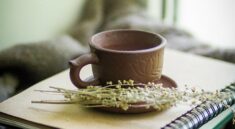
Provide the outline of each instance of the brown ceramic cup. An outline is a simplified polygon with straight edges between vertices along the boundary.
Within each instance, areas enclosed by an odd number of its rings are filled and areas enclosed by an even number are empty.
[[[83,55],[69,62],[70,66],[70,77],[73,84],[79,88],[84,88],[89,85],[104,85],[108,81],[116,82],[119,80],[127,80],[131,79],[138,83],[144,83],[153,82],[160,79],[163,65],[163,60],[164,48],[166,44],[166,40],[161,36],[157,34],[142,31],[134,30],[113,30],[109,31],[106,31],[93,35],[89,43],[91,52]],[[82,80],[79,75],[82,67],[89,64],[92,64],[93,78],[87,81]]]

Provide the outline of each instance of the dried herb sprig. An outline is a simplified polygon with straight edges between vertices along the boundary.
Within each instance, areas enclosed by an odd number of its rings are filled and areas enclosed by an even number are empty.
[[[157,110],[161,110],[166,109],[177,104],[181,102],[187,102],[191,101],[191,104],[195,104],[206,101],[210,101],[221,102],[233,94],[230,92],[222,92],[218,91],[212,92],[207,92],[203,90],[197,90],[194,88],[188,88],[186,87],[184,91],[181,91],[176,88],[167,88],[162,86],[162,84],[149,83],[147,84],[138,84],[131,80],[118,81],[117,83],[107,82],[107,86],[101,87],[103,86],[89,86],[84,89],[73,90],[69,90],[61,88],[51,87],[57,91],[40,91],[43,92],[51,92],[62,93],[65,99],[61,101],[31,101],[34,103],[49,103],[54,104],[63,103],[77,103],[86,107],[112,107],[121,108],[126,111],[130,107],[142,107],[149,108],[151,107]],[[136,103],[142,103],[137,105]]]

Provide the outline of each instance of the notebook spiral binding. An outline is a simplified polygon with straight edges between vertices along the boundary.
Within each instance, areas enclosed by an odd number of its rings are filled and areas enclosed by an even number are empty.
[[[235,94],[232,95],[232,96],[222,101],[224,102],[220,103],[210,101],[204,102],[201,104],[190,110],[184,114],[180,116],[165,126],[160,129],[195,129],[200,127],[204,124],[208,122],[210,120],[215,117],[226,109],[226,108],[222,103],[224,103],[231,106],[232,105],[235,103]],[[231,92],[235,93],[235,82],[233,83],[221,90],[221,92]]]

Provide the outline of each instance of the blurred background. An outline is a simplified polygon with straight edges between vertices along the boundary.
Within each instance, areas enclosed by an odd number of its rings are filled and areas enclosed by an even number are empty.
[[[235,1],[233,0],[177,0],[149,0],[149,11],[151,14],[151,16],[157,19],[161,19],[168,24],[172,24],[176,26],[184,29],[192,33],[196,38],[204,41],[209,44],[221,47],[235,47],[235,7]],[[159,8],[165,8],[160,10]]]
[[[68,68],[68,61],[80,55],[89,51],[87,43],[90,37],[94,34],[101,31],[112,29],[136,29],[158,33],[164,36],[168,42],[167,47],[181,51],[217,59],[231,63],[235,63],[235,0],[0,0],[0,102],[38,82]]]
[[[44,79],[49,77],[68,68],[68,61],[80,55],[89,51],[88,43],[91,36],[98,32],[113,29],[136,29],[160,34],[167,39],[167,47],[172,49],[217,59],[235,64],[235,12],[235,0],[209,0],[205,1],[201,0],[112,0],[20,0],[0,0],[0,101],[5,99]]]
[[[11,46],[18,43],[28,42],[32,42],[51,39],[66,33],[71,26],[75,24],[75,22],[79,17],[84,1],[85,0],[26,0],[0,0],[0,50]]]
[[[84,0],[35,0],[0,0],[0,50],[18,43],[27,42],[32,42],[54,38],[67,32],[75,23],[82,11]],[[221,47],[235,47],[235,9],[235,1],[233,0],[184,0],[148,0],[148,12],[150,16],[167,24],[177,26],[190,32],[197,38],[209,44]]]

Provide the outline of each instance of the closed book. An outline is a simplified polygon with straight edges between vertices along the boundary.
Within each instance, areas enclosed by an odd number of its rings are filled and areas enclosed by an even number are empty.
[[[179,104],[163,111],[138,114],[119,114],[103,112],[82,107],[77,104],[35,104],[30,102],[34,100],[59,100],[63,99],[63,95],[37,92],[34,90],[51,90],[48,86],[52,86],[74,90],[76,87],[71,82],[69,78],[69,70],[65,70],[65,71],[40,82],[34,85],[20,93],[0,103],[0,123],[23,128],[48,128],[91,129],[158,129],[166,127],[170,128],[171,122],[177,123],[176,127],[190,128],[197,128],[205,126],[213,127],[216,126],[227,118],[231,118],[232,111],[224,115],[224,108],[219,104],[215,104],[212,102],[206,103],[202,106],[195,107],[185,104]],[[229,84],[235,81],[235,65],[221,61],[193,55],[176,51],[169,49],[165,49],[163,74],[175,80],[180,90],[184,89],[184,85],[188,85],[188,87],[195,87],[209,91],[213,91],[223,89]],[[81,77],[84,79],[92,75],[92,71],[90,65],[82,69]],[[233,104],[233,99],[225,100],[229,104]],[[212,122],[216,118],[221,118],[216,122]],[[231,87],[226,89],[232,90],[234,88]]]

